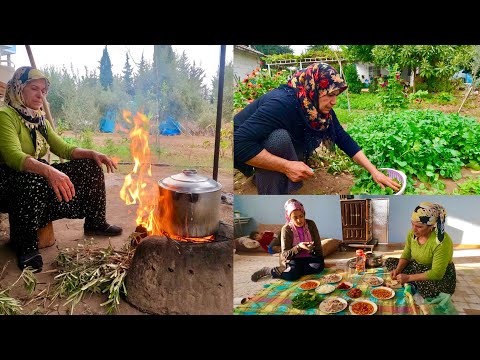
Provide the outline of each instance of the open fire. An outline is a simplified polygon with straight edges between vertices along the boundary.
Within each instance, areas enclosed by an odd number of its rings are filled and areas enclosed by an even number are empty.
[[[203,237],[182,236],[177,233],[174,224],[176,215],[171,191],[160,191],[157,181],[152,176],[152,159],[149,144],[149,121],[148,117],[141,113],[137,113],[133,118],[131,112],[124,110],[123,115],[125,121],[133,126],[129,133],[131,141],[130,150],[135,163],[133,169],[125,178],[124,183],[120,192],[120,197],[124,200],[127,205],[138,204],[136,215],[137,232],[145,235],[135,237],[135,246],[143,238],[147,235],[160,235],[177,241],[194,242],[210,242],[215,240],[214,234]]]

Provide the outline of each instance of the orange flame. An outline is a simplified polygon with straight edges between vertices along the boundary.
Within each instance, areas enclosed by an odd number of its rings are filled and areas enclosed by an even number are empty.
[[[213,241],[213,235],[202,238],[197,238],[183,237],[175,235],[174,222],[173,220],[175,216],[174,205],[171,191],[159,191],[159,184],[152,178],[151,163],[151,152],[149,146],[149,120],[143,113],[137,113],[133,120],[134,127],[130,131],[129,136],[131,140],[130,149],[134,162],[134,168],[125,178],[124,183],[120,191],[120,197],[127,205],[138,204],[136,222],[137,226],[141,225],[145,229],[149,235],[165,235],[166,232],[169,237],[177,240],[195,242],[200,242]],[[123,116],[128,123],[132,123],[130,111],[123,110]]]
[[[117,123],[115,125],[114,131],[117,132],[129,133],[129,130],[123,127],[121,124]]]
[[[152,225],[149,226],[148,221],[150,214],[154,212],[158,199],[158,190],[156,185],[152,178],[151,165],[151,154],[148,141],[149,139],[149,134],[148,130],[149,120],[144,114],[138,113],[133,119],[134,126],[129,134],[131,140],[130,149],[132,155],[134,159],[134,168],[126,177],[122,188],[120,192],[120,197],[124,200],[127,205],[138,204],[136,223],[143,226],[150,232]],[[123,110],[123,116],[127,122],[132,123],[130,111]]]

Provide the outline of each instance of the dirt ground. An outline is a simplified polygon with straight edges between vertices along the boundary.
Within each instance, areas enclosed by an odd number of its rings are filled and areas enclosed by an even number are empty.
[[[127,206],[119,195],[120,190],[123,185],[125,175],[132,169],[133,165],[124,165],[115,173],[105,174],[105,181],[107,193],[107,221],[123,227],[123,232],[121,236],[111,238],[99,236],[91,238],[96,246],[106,248],[110,242],[115,249],[120,249],[127,240],[128,236],[136,229],[135,216],[136,209],[135,205]],[[61,219],[53,222],[56,241],[54,246],[40,250],[44,263],[43,273],[36,274],[38,284],[34,293],[34,297],[45,289],[51,289],[56,275],[54,261],[59,249],[70,247],[75,247],[85,239],[83,232],[83,219]],[[4,218],[7,215],[3,214],[3,222],[0,217],[0,272],[4,268],[0,281],[0,291],[14,283],[21,273],[17,266],[15,253],[7,246],[9,230]],[[55,301],[52,305],[50,299],[44,298],[30,302],[32,298],[28,296],[20,281],[10,292],[11,296],[21,301],[23,305],[23,314],[69,314],[69,306],[63,306],[65,300]],[[169,136],[161,138],[162,143],[171,151],[187,156],[192,148],[203,154],[202,143],[209,140],[213,145],[214,137],[195,137]],[[99,305],[107,299],[107,296],[94,294],[83,299],[75,308],[74,314],[105,314],[105,308]],[[228,169],[220,168],[217,181],[223,185],[222,191],[232,198],[233,190],[232,172],[231,167]],[[170,166],[153,166],[152,170],[154,179],[161,179],[182,171],[178,167]],[[233,205],[221,203],[220,208],[220,220],[233,226]],[[143,314],[125,301],[122,301],[116,314]],[[200,174],[212,178],[212,168],[206,168],[197,169]],[[118,135],[110,134],[102,134],[94,136],[94,142],[111,136],[118,137]],[[193,147],[185,146],[185,144],[196,145]],[[195,168],[195,162],[190,167]],[[212,146],[209,151],[214,151]]]
[[[294,193],[304,195],[346,195],[350,194],[350,188],[353,186],[355,179],[353,175],[344,173],[337,175],[332,175],[326,172],[328,168],[315,168],[315,176],[305,181],[303,187]],[[252,177],[247,178],[237,170],[234,170],[234,193],[237,195],[257,195],[257,190],[252,181]],[[460,115],[476,118],[480,122],[480,95],[478,93],[470,95],[461,110]],[[445,192],[450,193],[460,184],[466,180],[468,175],[477,176],[480,172],[472,170],[468,168],[461,169],[462,178],[456,182],[450,179],[439,179],[446,184]],[[437,105],[425,104],[421,109],[430,109],[439,110],[446,113],[456,113],[459,108],[458,104]],[[463,95],[459,94],[457,102],[461,103],[463,99]]]
[[[303,182],[303,187],[296,191],[295,194],[306,195],[323,195],[346,194],[350,194],[350,189],[354,183],[354,179],[353,175],[347,174],[333,175],[328,173],[326,168],[316,168],[314,177],[313,177]],[[253,177],[246,178],[243,174],[236,170],[234,171],[234,191],[236,195],[256,195],[257,191],[256,187],[252,181]]]

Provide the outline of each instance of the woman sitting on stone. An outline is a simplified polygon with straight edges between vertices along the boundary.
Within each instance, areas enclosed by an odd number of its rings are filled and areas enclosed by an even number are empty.
[[[49,122],[45,119],[45,113],[42,108],[44,99],[49,89],[49,80],[39,71],[30,67],[19,67],[7,85],[4,107],[0,107],[0,211],[9,213],[10,229],[10,243],[17,253],[18,265],[21,270],[29,266],[36,271],[42,271],[43,261],[38,249],[38,230],[54,220],[64,218],[85,218],[84,231],[86,235],[98,235],[113,236],[122,234],[122,228],[106,223],[106,194],[102,165],[105,165],[108,172],[113,172],[116,166],[109,157],[101,153],[67,144],[53,129]],[[57,156],[72,161],[49,165],[43,158],[49,148]]]
[[[385,265],[391,273],[391,277],[403,283],[411,283],[415,286],[422,297],[427,298],[437,297],[441,292],[453,295],[456,285],[456,273],[453,261],[453,243],[451,238],[444,230],[446,211],[443,206],[429,202],[422,202],[415,209],[411,217],[412,228],[407,235],[405,248],[400,258],[390,258],[386,259]]]

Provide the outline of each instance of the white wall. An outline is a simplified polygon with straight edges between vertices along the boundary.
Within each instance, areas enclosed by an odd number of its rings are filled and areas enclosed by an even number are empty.
[[[294,198],[300,201],[304,206],[307,218],[315,221],[321,237],[330,237],[342,239],[340,200],[338,195],[323,195],[319,196],[311,195],[268,195],[242,195],[244,196],[235,195],[234,202],[234,211],[240,211],[242,216],[247,216],[252,217],[249,223],[241,228],[243,235],[247,235],[257,228],[258,224],[285,224],[284,207],[285,202],[290,198]]]
[[[233,67],[234,75],[239,77],[241,81],[256,68],[260,66],[260,59],[257,55],[244,51],[239,50],[234,47],[234,54]]]
[[[410,219],[413,211],[417,205],[424,201],[428,201],[441,204],[447,210],[446,224],[445,228],[447,233],[452,237],[454,244],[471,245],[480,245],[480,196],[467,195],[461,196],[456,196],[446,195],[442,196],[424,195],[419,195],[413,196],[403,195],[401,196],[388,196],[390,201],[389,208],[389,243],[404,243],[407,232],[411,227]],[[382,196],[360,195],[355,197],[360,199],[365,198],[386,197]]]

